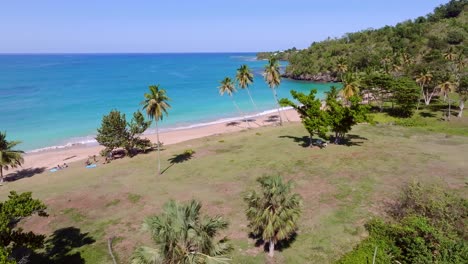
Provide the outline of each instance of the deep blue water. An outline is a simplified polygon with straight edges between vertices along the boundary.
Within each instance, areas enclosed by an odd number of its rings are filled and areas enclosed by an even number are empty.
[[[258,107],[258,112],[252,105],[246,91],[238,91],[234,97],[241,109],[250,114],[275,108],[275,104],[271,91],[263,80],[262,73],[265,61],[256,61],[254,53],[220,53],[206,54],[96,54],[0,55],[0,131],[7,131],[8,139],[23,141],[19,148],[26,150],[90,141],[96,133],[96,129],[100,124],[102,116],[115,108],[127,114],[127,120],[135,110],[141,109],[140,103],[150,84],[159,84],[167,91],[172,108],[161,124],[162,129],[181,127],[233,117],[239,115],[228,96],[220,96],[217,89],[220,80],[227,76],[234,77],[236,69],[242,64],[246,64],[254,71],[255,79],[250,89],[253,98]],[[326,84],[313,84],[299,81],[283,80],[278,90],[279,97],[289,97],[289,90],[307,91],[317,87],[320,97],[330,86]]]

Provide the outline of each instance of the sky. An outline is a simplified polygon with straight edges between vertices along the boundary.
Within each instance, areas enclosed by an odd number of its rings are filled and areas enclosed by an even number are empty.
[[[345,33],[391,25],[432,12],[435,7],[449,0],[275,0],[166,0],[40,0],[0,0],[0,53],[101,53],[138,52],[142,53],[161,52],[248,52],[281,50],[293,47],[306,48],[314,41],[318,41],[331,37],[340,37]]]

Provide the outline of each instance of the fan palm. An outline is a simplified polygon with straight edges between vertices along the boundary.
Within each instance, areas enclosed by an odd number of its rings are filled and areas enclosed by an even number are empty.
[[[264,176],[257,180],[261,186],[261,192],[251,191],[247,193],[244,199],[248,206],[246,210],[246,214],[249,221],[249,226],[253,234],[259,236],[265,241],[269,242],[269,254],[272,258],[274,254],[275,245],[278,241],[290,238],[295,232],[297,227],[297,223],[301,213],[301,205],[302,201],[300,195],[296,194],[291,194],[292,185],[291,181],[286,182],[279,176]]]
[[[21,143],[20,141],[6,141],[6,132],[0,132],[0,184],[2,184],[4,180],[3,175],[3,169],[7,170],[10,168],[15,168],[21,165],[24,161],[22,155],[24,152],[20,150],[13,150],[17,145]]]
[[[246,89],[252,103],[252,104],[257,112],[257,107],[254,102],[249,89],[249,85],[253,83],[254,77],[253,79],[253,74],[246,64],[242,65],[241,65],[239,69],[237,69],[236,79],[241,89]]]
[[[143,107],[147,114],[150,118],[155,120],[156,127],[157,141],[158,163],[158,174],[162,173],[161,172],[160,155],[160,146],[161,144],[159,140],[159,134],[158,121],[163,119],[163,115],[168,114],[167,110],[171,107],[168,102],[171,99],[166,95],[166,91],[157,85],[150,85],[149,88],[149,93],[144,94],[145,99],[142,101]]]
[[[280,111],[279,102],[278,97],[276,92],[276,88],[280,85],[281,81],[281,76],[279,70],[279,64],[276,58],[272,57],[271,57],[268,62],[268,63],[265,67],[264,74],[264,78],[269,87],[271,88],[273,93],[274,99],[276,101],[278,114],[280,121],[280,125],[282,125],[282,119]]]
[[[343,83],[343,87],[341,91],[340,92],[344,99],[347,100],[353,96],[358,94],[360,90],[359,85],[360,87],[359,79],[357,76],[351,73],[349,73],[344,75]]]
[[[192,264],[227,263],[229,260],[226,255],[232,250],[232,246],[228,242],[227,238],[223,238],[219,240],[215,240],[220,231],[228,228],[228,222],[219,216],[201,218],[200,213],[201,206],[200,202],[193,200],[186,204],[180,204],[172,200],[165,204],[163,211],[160,215],[149,217],[144,221],[143,230],[150,232],[151,236],[158,248],[143,247],[139,247],[133,252],[131,264],[172,264],[181,263]]]

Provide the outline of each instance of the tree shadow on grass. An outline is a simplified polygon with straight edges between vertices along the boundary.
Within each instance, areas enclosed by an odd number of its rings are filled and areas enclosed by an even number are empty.
[[[195,152],[190,150],[187,150],[180,154],[174,155],[173,156],[173,157],[167,160],[170,162],[170,165],[164,169],[161,173],[162,174],[166,172],[169,168],[176,164],[182,163],[192,159]]]
[[[297,237],[297,233],[295,232],[287,239],[285,239],[278,242],[275,246],[275,251],[280,251],[280,252],[288,248],[295,242]],[[264,252],[268,252],[269,250],[269,242],[262,239],[261,236],[253,234],[254,233],[249,233],[249,238],[256,240],[255,241],[255,247],[263,247]]]
[[[298,145],[303,147],[305,148],[310,146],[310,138],[307,136],[299,137],[284,135],[283,136],[279,136],[279,138],[286,138],[293,139],[294,142],[299,143]]]
[[[45,253],[33,254],[30,259],[30,263],[41,263],[60,264],[64,263],[71,264],[84,264],[85,261],[80,252],[74,250],[86,245],[92,244],[96,241],[86,233],[81,233],[80,228],[71,227],[67,227],[56,230],[45,242]]]
[[[271,115],[267,117],[268,118],[263,121],[266,122],[271,122],[269,123],[275,122],[279,122],[279,116],[277,115]]]
[[[361,146],[364,142],[364,140],[368,140],[367,138],[359,136],[360,135],[351,134],[347,134],[345,138],[341,140],[340,145],[351,146]]]
[[[418,114],[422,117],[427,118],[432,118],[437,116],[433,113],[425,112],[421,112]]]
[[[5,181],[10,182],[11,182],[25,178],[28,178],[34,176],[34,175],[43,173],[46,169],[46,167],[36,167],[38,168],[33,168],[23,169],[13,173],[9,174],[5,176]]]
[[[240,122],[234,121],[226,123],[226,126],[239,126],[240,124]]]

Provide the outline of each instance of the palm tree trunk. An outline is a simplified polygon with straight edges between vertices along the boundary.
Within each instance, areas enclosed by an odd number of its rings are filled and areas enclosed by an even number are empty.
[[[250,128],[251,126],[249,121],[240,109],[234,99],[231,97],[233,103],[238,111],[240,115],[244,117],[244,122],[245,120]]]
[[[272,90],[276,104],[277,104],[277,108],[278,114],[280,120],[280,124],[282,127],[282,122],[283,124],[282,119],[280,109],[279,103],[277,97],[276,91],[273,87]]]
[[[162,174],[161,173],[161,169],[160,156],[160,149],[159,132],[158,123],[157,121],[155,122],[156,124],[157,143],[157,149],[158,165],[158,175]]]
[[[463,113],[464,107],[464,100],[460,100],[459,104],[459,108],[460,110],[458,114],[458,117],[461,118]]]
[[[273,241],[273,240],[270,239],[269,244],[269,256],[272,257],[274,256],[274,249],[275,245]]]
[[[4,167],[0,166],[0,185],[4,182],[3,173],[3,168]]]
[[[254,102],[249,90],[248,86],[246,89],[252,103],[256,112],[258,111],[258,109],[255,103]]]
[[[425,94],[424,93],[423,89],[423,85],[421,85],[421,92],[418,98],[417,107],[417,112],[419,109],[421,95]]]
[[[449,97],[448,99],[449,106],[448,113],[448,120],[450,120],[451,116],[451,101]]]

